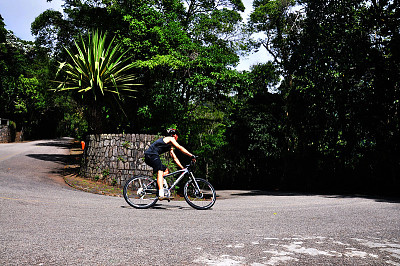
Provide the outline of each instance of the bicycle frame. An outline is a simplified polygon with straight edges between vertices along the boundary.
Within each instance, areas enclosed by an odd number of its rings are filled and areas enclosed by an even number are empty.
[[[194,177],[192,172],[190,171],[188,167],[183,169],[182,169],[166,175],[162,177],[165,178],[170,176],[174,176],[180,173],[181,173],[180,175],[175,181],[168,189],[169,192],[174,189],[177,184],[181,181],[186,174],[189,174],[189,178],[192,179],[195,184],[197,189],[200,190],[200,189]]]

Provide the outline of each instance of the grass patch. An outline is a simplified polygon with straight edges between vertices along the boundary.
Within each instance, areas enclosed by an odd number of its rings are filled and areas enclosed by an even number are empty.
[[[100,181],[88,180],[90,179],[83,178],[76,175],[66,175],[68,176],[64,176],[64,179],[67,184],[72,187],[76,189],[91,193],[105,195],[118,197],[122,197],[122,188],[120,188],[115,186],[111,186]]]

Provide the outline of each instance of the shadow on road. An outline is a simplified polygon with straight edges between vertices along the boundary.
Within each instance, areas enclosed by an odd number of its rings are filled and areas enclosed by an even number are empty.
[[[327,195],[324,197],[331,198],[361,198],[374,200],[377,202],[398,203],[400,203],[400,198],[398,197],[388,197],[382,196],[364,195]]]
[[[66,165],[70,163],[73,159],[71,155],[52,154],[28,154],[25,156],[36,159],[46,161],[57,162]]]
[[[74,144],[72,140],[66,139],[56,139],[54,140],[49,140],[46,142],[38,143],[34,145],[39,146],[49,146],[56,147],[64,149],[70,149]]]
[[[395,196],[385,196],[373,195],[351,194],[334,194],[314,193],[290,192],[270,191],[252,190],[250,191],[230,191],[230,195],[234,197],[247,196],[318,196],[328,198],[359,198],[370,199],[379,202],[396,203],[400,203],[400,198]]]
[[[76,173],[79,169],[81,158],[81,153],[80,144],[72,139],[64,138],[65,139],[48,140],[48,141],[35,144],[37,146],[57,147],[58,148],[70,150],[69,154],[53,154],[49,153],[37,154],[28,154],[25,156],[35,159],[44,161],[55,162],[60,164],[66,167],[52,173],[60,173],[69,174]]]
[[[291,192],[284,192],[270,191],[254,190],[250,190],[252,191],[247,191],[241,192],[243,191],[238,191],[237,193],[233,192],[232,195],[235,196],[258,196],[262,195],[277,196],[292,196],[305,195],[307,194],[303,194]]]
[[[172,203],[174,202],[169,203],[167,202],[164,204],[158,203],[154,206],[150,208],[146,209],[142,209],[143,211],[146,210],[158,209],[159,210],[196,210],[188,205],[187,206],[183,206],[177,205]],[[123,205],[125,206],[121,206],[121,208],[127,209],[138,210],[128,205]]]

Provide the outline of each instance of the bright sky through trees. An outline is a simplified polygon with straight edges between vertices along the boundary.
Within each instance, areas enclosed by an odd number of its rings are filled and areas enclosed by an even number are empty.
[[[53,0],[52,2],[48,2],[45,0],[0,0],[0,13],[4,19],[6,25],[6,29],[13,31],[16,36],[21,39],[33,42],[34,38],[31,34],[31,29],[30,31],[31,24],[37,16],[47,9],[62,10],[61,4],[65,3],[61,0]]]

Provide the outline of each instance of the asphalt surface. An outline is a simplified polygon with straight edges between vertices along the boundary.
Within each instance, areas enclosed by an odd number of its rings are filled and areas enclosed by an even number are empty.
[[[184,202],[160,202],[154,209],[140,210],[129,207],[122,198],[97,195],[75,190],[63,184],[60,173],[69,160],[68,139],[62,139],[11,144],[0,144],[0,265],[400,265],[400,204],[398,200],[368,198],[360,196],[282,194],[263,192],[239,191],[217,191],[219,198],[211,210],[199,211],[192,208]]]

